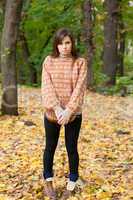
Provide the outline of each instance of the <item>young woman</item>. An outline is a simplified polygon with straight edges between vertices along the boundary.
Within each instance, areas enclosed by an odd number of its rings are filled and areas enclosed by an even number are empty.
[[[53,171],[53,161],[55,152],[58,142],[59,135],[61,126],[64,125],[65,127],[65,143],[67,151],[69,163],[69,179],[67,185],[65,194],[69,194],[75,188],[79,175],[78,171],[79,161],[79,156],[77,146],[78,139],[82,121],[82,108],[87,82],[87,64],[85,58],[78,57],[75,46],[75,41],[73,36],[70,30],[66,28],[61,28],[55,33],[53,43],[53,52],[45,58],[43,63],[42,76],[42,85],[41,89],[42,93],[42,104],[45,109],[44,118],[44,122],[46,139],[46,143],[43,158],[43,168],[44,166],[43,175],[46,183],[45,192],[51,199],[56,199],[56,193],[53,187],[52,183],[54,174]]]

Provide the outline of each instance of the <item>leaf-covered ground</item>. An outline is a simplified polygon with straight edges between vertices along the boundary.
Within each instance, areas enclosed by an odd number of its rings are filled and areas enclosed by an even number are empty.
[[[83,119],[80,134],[78,147],[79,151],[80,159],[79,171],[81,182],[75,193],[68,199],[77,200],[133,200],[133,101],[132,97],[105,96],[87,91],[83,109]],[[21,87],[19,90],[19,116],[0,116],[0,189],[0,200],[43,200],[49,199],[43,196],[43,191],[44,183],[42,175],[42,168],[43,170],[42,159],[45,142],[45,131],[43,125],[43,111],[41,104],[40,89],[27,88]],[[61,128],[60,136],[54,159],[54,186],[57,188],[59,199],[65,188],[68,174],[68,161],[64,141],[64,127]]]

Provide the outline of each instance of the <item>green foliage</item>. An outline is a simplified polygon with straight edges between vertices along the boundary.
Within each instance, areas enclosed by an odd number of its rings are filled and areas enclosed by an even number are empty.
[[[118,91],[125,87],[127,91],[127,93],[133,95],[133,73],[131,74],[130,75],[117,78],[116,86],[116,90],[118,90]]]
[[[119,87],[129,85],[133,85],[133,75],[128,75],[130,76],[126,76],[120,77],[118,78],[116,83]]]
[[[130,51],[133,52],[133,46],[130,46],[129,50],[127,51],[129,51],[125,56],[124,62],[125,66],[125,74],[127,75],[133,73],[133,64],[132,53],[130,53]],[[131,51],[130,49],[131,47]]]
[[[63,1],[58,0],[50,1],[38,0],[34,0],[30,2],[32,3],[26,3],[24,7],[25,16],[22,21],[21,25],[21,29],[25,34],[30,54],[29,60],[34,66],[38,74],[38,80],[40,83],[41,70],[41,66],[44,58],[50,53],[52,49],[52,45],[53,35],[57,29],[63,27],[67,27],[71,29],[76,37],[81,34],[82,26],[81,21],[82,17],[81,12],[81,0],[77,0],[73,1],[69,0],[61,0]],[[83,43],[79,42],[77,46],[81,53],[84,53],[84,47]],[[23,71],[22,75],[24,79],[29,75],[26,75],[28,71],[28,67],[27,65],[27,70],[23,64],[24,73]]]
[[[73,32],[76,38],[78,38],[77,43],[77,48],[81,54],[81,55],[85,53],[86,49],[81,37],[83,28],[83,17],[82,8],[83,0],[77,0],[73,1],[69,0],[53,0],[46,1],[42,0],[26,0],[24,6],[23,11],[23,15],[20,30],[24,32],[27,42],[30,54],[29,61],[37,71],[38,83],[34,86],[39,86],[41,81],[41,77],[42,63],[45,57],[50,53],[52,49],[52,45],[53,35],[57,29],[62,27],[66,27],[70,28]],[[94,0],[93,3],[94,6],[93,11],[93,23],[94,27],[93,32],[93,40],[95,47],[95,52],[93,60],[93,69],[94,79],[93,83],[96,88],[100,90],[106,91],[112,94],[120,91],[123,86],[130,87],[132,84],[132,79],[130,75],[132,71],[133,62],[132,60],[133,44],[132,40],[133,36],[132,25],[133,11],[133,7],[129,5],[129,0],[121,0],[121,7],[125,28],[124,30],[126,34],[126,43],[124,63],[124,77],[117,77],[116,86],[109,88],[105,88],[101,85],[108,80],[108,77],[102,73],[103,59],[103,52],[104,30],[103,32],[104,21],[106,17],[106,13],[103,5],[103,1],[98,0]],[[17,62],[19,77],[24,84],[30,85],[29,76],[30,76],[30,72],[28,64],[24,60],[22,50],[20,45],[18,43],[17,50]],[[0,31],[2,28],[2,20],[0,20]],[[0,12],[0,19],[2,19],[1,10]]]
[[[30,58],[33,62],[38,70],[38,66],[41,64],[42,60],[51,50],[51,44],[53,35],[56,30],[61,27],[66,27],[64,26],[71,28],[75,34],[79,34],[81,27],[80,20],[81,16],[79,7],[80,5],[80,1],[73,1],[63,0],[61,1],[57,0],[53,1],[33,0],[27,12],[27,16],[24,22],[23,23],[23,27],[26,34],[26,36],[31,54]]]
[[[116,79],[116,85],[110,87],[98,86],[96,89],[96,91],[104,94],[115,95],[113,94],[117,95],[115,94],[120,95],[124,95],[124,96],[128,95],[133,96],[133,74],[132,74],[128,76],[118,77]]]

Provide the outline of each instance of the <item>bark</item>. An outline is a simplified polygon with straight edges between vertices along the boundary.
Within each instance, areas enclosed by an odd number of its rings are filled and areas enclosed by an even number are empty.
[[[5,8],[5,2],[6,1],[2,0],[0,2],[0,8],[2,12],[2,27],[3,25],[4,16]],[[0,56],[1,54],[1,41],[2,33],[0,29],[0,31]],[[0,73],[1,71],[1,55],[0,57]]]
[[[16,60],[16,45],[17,41],[18,31],[20,20],[23,1],[24,0],[6,0],[5,14],[4,21],[4,25],[2,34],[1,53],[1,61],[2,81],[2,92],[3,90],[2,97],[2,104],[1,106],[2,114],[17,115],[18,115],[18,108],[17,89],[17,79]]]
[[[19,41],[21,45],[22,51],[24,62],[29,68],[29,82],[32,84],[37,83],[37,73],[35,68],[34,67],[33,62],[32,64],[29,60],[30,56],[30,53],[26,37],[25,36],[24,32],[21,31],[19,35]],[[21,82],[21,78],[20,76],[20,80]],[[21,76],[21,74],[18,75]]]
[[[103,67],[103,71],[109,78],[109,80],[105,83],[108,85],[114,85],[116,81],[116,73],[118,61],[117,46],[117,38],[118,20],[118,1],[120,0],[105,0],[105,8],[107,12],[107,15],[104,26],[104,49],[103,60],[104,64]]]
[[[1,41],[0,43],[0,74],[1,72]],[[0,31],[0,42],[1,40],[1,35],[2,33]]]
[[[123,20],[121,8],[120,9],[119,13],[119,17],[118,32],[118,60],[117,71],[120,76],[124,76],[124,61],[125,45],[125,36],[126,38],[125,31],[124,22]]]
[[[83,4],[83,27],[84,25],[83,30],[84,28],[83,32],[83,36],[87,51],[86,53],[87,53],[88,68],[87,77],[87,88],[92,85],[93,79],[93,75],[92,64],[94,51],[92,50],[94,50],[93,39],[93,30],[92,32],[93,26],[93,12],[92,1],[90,0],[85,0]]]

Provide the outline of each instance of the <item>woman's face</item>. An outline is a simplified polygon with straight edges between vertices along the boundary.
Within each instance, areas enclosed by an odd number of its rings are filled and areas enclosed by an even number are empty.
[[[59,53],[59,54],[66,55],[71,54],[72,46],[72,42],[69,36],[65,36],[62,41],[62,43],[57,45],[57,46]]]

